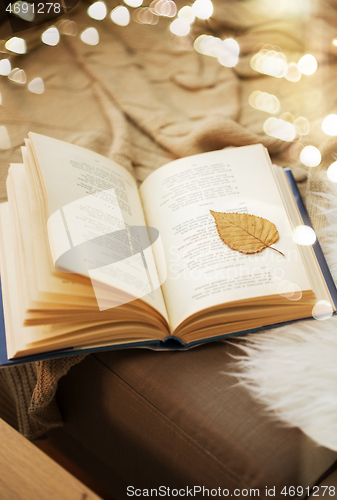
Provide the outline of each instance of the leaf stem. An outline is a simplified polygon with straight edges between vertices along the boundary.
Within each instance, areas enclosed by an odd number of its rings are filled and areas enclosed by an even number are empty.
[[[277,252],[283,256],[285,259],[285,255],[280,251],[273,247],[269,246],[268,248],[269,248]]]

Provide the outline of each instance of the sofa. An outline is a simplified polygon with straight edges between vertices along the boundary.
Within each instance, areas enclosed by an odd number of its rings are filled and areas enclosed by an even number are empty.
[[[289,487],[295,487],[298,493],[307,493],[337,467],[337,453],[317,444],[297,428],[290,428],[271,416],[230,373],[234,369],[233,357],[239,353],[235,342],[218,342],[181,352],[155,352],[143,349],[108,352],[91,355],[71,369],[59,384],[57,399],[65,424],[47,434],[49,442],[69,457],[118,500],[139,495],[145,497],[144,491],[164,487],[162,493],[168,496],[167,487],[172,490],[199,487],[211,490],[221,490],[223,496],[252,496],[258,489],[260,498],[271,496],[282,499],[282,490],[289,494]],[[196,497],[209,496],[204,491],[195,490]]]

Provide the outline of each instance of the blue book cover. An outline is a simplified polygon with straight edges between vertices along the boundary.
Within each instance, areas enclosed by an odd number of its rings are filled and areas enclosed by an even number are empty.
[[[0,366],[7,366],[42,360],[80,354],[87,354],[105,350],[125,348],[148,348],[156,350],[182,350],[191,348],[201,344],[226,338],[278,327],[301,320],[275,324],[258,328],[213,337],[191,342],[187,344],[182,343],[178,338],[172,336],[168,337],[163,341],[152,341],[136,342],[117,345],[109,345],[94,347],[76,348],[45,352],[32,356],[23,357],[9,360],[7,356],[4,316],[2,301],[2,293],[0,287]],[[317,239],[313,246],[315,254],[336,309],[337,309],[337,290],[325,258]],[[309,217],[294,178],[290,169],[285,169],[287,177],[304,224],[308,226],[312,227]]]

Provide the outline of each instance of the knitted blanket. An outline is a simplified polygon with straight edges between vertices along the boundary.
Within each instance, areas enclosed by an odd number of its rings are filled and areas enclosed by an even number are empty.
[[[101,22],[88,18],[86,3],[80,3],[68,16],[77,35],[62,34],[59,44],[51,47],[42,43],[40,37],[46,26],[29,30],[21,34],[27,41],[28,53],[21,55],[10,54],[11,65],[24,69],[28,82],[38,77],[43,79],[45,90],[42,94],[31,93],[25,85],[17,85],[5,77],[1,77],[0,142],[0,201],[6,200],[5,183],[9,162],[21,162],[20,146],[30,130],[86,147],[113,159],[127,168],[140,182],[155,169],[176,158],[231,146],[262,143],[267,147],[275,163],[292,167],[306,201],[310,213],[318,225],[325,221],[318,213],[312,183],[313,173],[300,163],[296,143],[289,143],[266,134],[262,128],[269,114],[248,104],[252,91],[266,92],[277,96],[283,118],[289,120],[302,116],[310,122],[310,133],[299,138],[302,145],[312,144],[320,148],[323,158],[320,169],[326,169],[334,159],[335,139],[327,139],[321,128],[322,119],[332,111],[337,70],[337,47],[331,43],[337,32],[337,10],[334,0],[321,0],[304,13],[295,9],[282,9],[282,2],[273,10],[265,0],[213,0],[214,12],[210,20],[195,22],[191,33],[183,41],[168,30],[171,19],[160,17],[157,25],[144,25],[133,21],[126,27],[116,26],[108,17]],[[76,363],[84,357],[75,357],[39,362],[0,370],[0,405],[3,417],[17,424],[22,433],[32,439],[61,422],[55,398],[58,381]],[[318,69],[314,75],[304,76],[299,82],[263,75],[251,68],[250,59],[267,44],[269,50],[282,51],[290,61],[297,61],[308,51],[318,60]],[[235,38],[240,47],[239,63],[233,68],[223,67],[216,58],[197,53],[193,48],[193,40],[203,33],[221,38]],[[87,27],[95,27],[99,34],[99,43],[94,46],[85,44],[78,35]],[[177,1],[178,8],[185,4]]]

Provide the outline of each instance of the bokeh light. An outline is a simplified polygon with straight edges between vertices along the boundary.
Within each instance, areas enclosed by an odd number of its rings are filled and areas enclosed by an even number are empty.
[[[8,76],[10,74],[11,70],[11,64],[9,60],[10,59],[4,59],[0,60],[0,75],[4,76]]]
[[[99,42],[99,35],[97,30],[93,27],[89,27],[82,32],[80,36],[81,40],[88,45],[96,46]]]
[[[160,11],[160,15],[162,16],[169,17],[173,17],[176,15],[177,11],[177,7],[174,1],[172,0],[166,0],[165,2],[161,4]]]
[[[287,75],[286,73],[285,78],[289,81],[293,82],[297,82],[301,79],[302,75],[302,74],[298,68],[297,64],[294,62],[292,62],[288,64]]]
[[[159,16],[169,17],[173,17],[176,15],[177,11],[177,7],[174,1],[172,0],[153,0],[150,5],[149,7],[153,13]]]
[[[195,16],[200,19],[205,20],[211,17],[213,13],[213,5],[211,0],[195,0],[195,1],[192,6],[192,9]]]
[[[281,52],[273,50],[262,49],[251,58],[250,64],[251,68],[260,73],[264,74],[278,78],[281,78],[287,75],[288,69],[287,59],[285,55]]]
[[[191,24],[194,22],[195,18],[192,7],[191,7],[187,5],[183,7],[178,11],[178,17],[187,19],[190,24]]]
[[[312,316],[317,320],[324,320],[328,319],[332,316],[333,312],[333,310],[332,306],[328,301],[324,300],[319,300],[315,305],[312,310]]]
[[[107,8],[104,2],[102,1],[98,1],[90,5],[90,6],[87,10],[88,15],[93,19],[98,20],[102,20],[106,17],[107,13]]]
[[[314,231],[311,227],[304,225],[298,225],[293,231],[293,240],[299,245],[309,246],[314,244],[316,240],[316,235]]]
[[[240,50],[238,43],[232,38],[228,38],[222,41],[220,38],[209,35],[200,35],[194,42],[194,48],[198,53],[212,57],[217,58],[220,64],[227,67],[231,67],[235,66],[238,62],[238,58]]]
[[[292,141],[296,138],[296,132],[293,124],[287,121],[273,117],[270,117],[264,122],[263,129],[266,134],[275,138],[280,139],[287,142]]]
[[[337,161],[334,161],[329,167],[327,171],[327,176],[330,181],[337,183]]]
[[[281,280],[277,287],[277,290],[278,294],[288,299],[288,300],[295,301],[300,300],[302,297],[302,291],[298,285],[287,280]]]
[[[41,38],[43,43],[50,46],[55,46],[59,43],[60,39],[60,35],[58,29],[55,27],[51,27],[42,33]]]
[[[10,51],[19,54],[25,54],[27,51],[27,46],[25,40],[21,38],[17,37],[13,37],[8,40],[7,40],[5,44],[5,48]]]
[[[314,146],[310,145],[303,148],[300,154],[300,161],[301,161],[303,165],[310,167],[314,167],[318,166],[321,162],[321,155],[320,151]]]
[[[124,3],[130,7],[135,8],[139,7],[143,4],[143,0],[124,0]]]
[[[174,34],[178,36],[186,36],[190,31],[191,26],[188,20],[184,18],[176,18],[170,25],[170,31]]]
[[[248,102],[253,108],[261,110],[271,114],[275,114],[279,112],[280,108],[280,104],[279,99],[274,95],[266,93],[268,92],[263,92],[256,90],[249,95]]]
[[[312,75],[317,69],[317,61],[316,59],[313,55],[309,54],[305,54],[298,62],[298,68],[301,73],[305,75]]]
[[[20,85],[25,85],[27,81],[27,79],[26,74],[24,70],[19,68],[15,68],[9,73],[8,78],[9,80]]]
[[[218,56],[218,60],[220,64],[226,67],[234,67],[238,62],[238,58],[240,50],[238,43],[232,38],[227,38],[221,42],[220,48],[220,52]]]
[[[153,10],[147,7],[143,7],[145,8],[140,8],[133,12],[133,20],[140,24],[145,24],[154,25],[158,23],[158,17],[153,11]]]
[[[322,125],[322,129],[324,133],[330,136],[336,136],[337,134],[337,115],[335,114],[330,114],[323,120]]]
[[[11,10],[13,14],[14,15],[28,22],[33,22],[35,17],[34,9],[34,5],[25,1],[20,0],[12,4],[12,6]],[[14,7],[18,4],[18,8]]]
[[[110,16],[111,19],[116,25],[121,26],[127,26],[130,22],[130,14],[127,8],[123,6],[117,6],[111,11]]]
[[[194,40],[194,42],[193,46],[195,51],[201,54],[205,53],[202,50],[202,42],[206,37],[207,39],[207,35],[203,34],[199,36]]]
[[[78,30],[76,22],[65,19],[58,24],[58,28],[60,32],[61,33],[65,35],[72,36],[76,36],[78,32]]]
[[[310,124],[308,120],[304,117],[299,117],[294,120],[294,125],[296,132],[300,135],[305,135],[309,134],[310,130]]]
[[[27,87],[30,92],[36,94],[43,94],[45,89],[43,80],[39,77],[38,77],[29,82],[29,83]]]
[[[194,44],[195,48],[199,53],[209,56],[218,58],[221,53],[221,46],[222,42],[220,38],[209,35],[202,35],[197,38]]]

